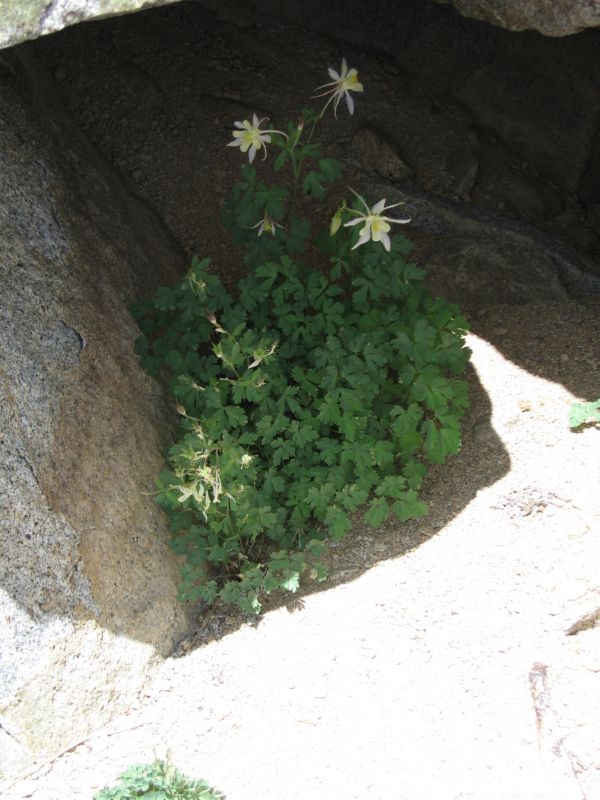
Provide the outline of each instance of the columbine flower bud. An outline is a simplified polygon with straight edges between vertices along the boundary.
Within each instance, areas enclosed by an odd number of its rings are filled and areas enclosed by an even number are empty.
[[[330,222],[330,229],[329,227],[330,236],[334,236],[339,229],[342,223],[342,216],[346,208],[346,202],[344,201],[337,210],[333,216]]]

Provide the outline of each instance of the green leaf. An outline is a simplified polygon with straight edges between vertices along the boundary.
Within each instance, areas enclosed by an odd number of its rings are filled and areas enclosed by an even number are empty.
[[[341,539],[352,526],[352,524],[347,514],[337,507],[333,506],[328,509],[325,518],[325,524],[327,525],[332,536],[336,540]]]
[[[322,176],[318,173],[312,171],[307,173],[303,180],[302,188],[304,193],[312,196],[318,199],[322,199],[325,195],[325,191],[322,182]]]
[[[281,588],[294,593],[298,590],[300,581],[300,574],[297,572],[291,572],[280,584]]]
[[[275,171],[280,171],[284,166],[289,154],[287,150],[283,150],[277,157],[274,162],[273,167]]]
[[[335,489],[332,484],[315,482],[308,491],[306,497],[307,504],[314,510],[317,519],[324,518],[330,506],[332,500],[335,494]]]
[[[271,444],[272,449],[273,447],[272,462],[274,466],[278,466],[293,456],[295,449],[294,443],[290,440],[277,437]]]
[[[317,417],[317,419],[327,424],[340,424],[342,415],[336,399],[331,396],[327,396],[324,400],[319,410]]]
[[[414,459],[410,459],[403,468],[402,472],[407,481],[409,488],[413,490],[421,488],[424,478],[427,473],[427,469],[425,465],[419,462]]]
[[[310,578],[319,582],[323,582],[328,576],[328,571],[326,566],[322,564],[314,564],[310,572]]]
[[[279,273],[279,269],[278,265],[272,262],[267,263],[258,267],[255,271],[256,276],[264,279],[260,284],[260,288],[264,291],[270,290],[277,278]]]
[[[427,512],[427,506],[424,502],[419,500],[413,491],[407,491],[402,498],[393,503],[392,508],[393,512],[400,522],[404,522],[412,518],[418,518],[424,516]]]
[[[373,454],[375,462],[379,467],[385,467],[394,461],[394,449],[392,443],[388,441],[377,441],[373,449]]]
[[[406,410],[396,406],[395,415],[391,428],[396,442],[400,451],[404,455],[409,455],[418,452],[422,445],[422,436],[417,428],[424,413],[418,405],[413,403]]]
[[[347,510],[351,512],[356,511],[359,506],[366,502],[369,494],[368,490],[361,487],[357,484],[346,484],[338,496],[340,504]]]
[[[460,433],[458,429],[446,427],[442,427],[438,428],[434,421],[428,420],[422,425],[422,430],[425,435],[425,453],[427,457],[432,463],[437,464],[443,463],[448,455],[457,453],[460,448]]]
[[[177,374],[186,373],[185,359],[179,351],[173,350],[169,352],[165,358],[165,362],[171,369],[173,373]]]
[[[568,423],[570,428],[575,429],[587,424],[591,424],[600,422],[600,399],[590,402],[582,402],[574,403],[570,409]]]
[[[387,475],[379,485],[376,490],[376,495],[397,499],[404,496],[406,487],[406,482],[405,478],[399,475]]]
[[[341,431],[348,441],[352,442],[356,440],[358,434],[362,428],[362,420],[354,415],[348,414],[343,414],[339,423],[338,424],[339,430]]]
[[[389,518],[391,510],[389,505],[383,496],[373,500],[364,516],[364,522],[373,527],[378,527]]]
[[[232,427],[241,427],[247,423],[247,417],[244,411],[240,407],[236,406],[229,406],[224,406],[224,410],[230,423]]]
[[[319,161],[319,168],[324,179],[329,182],[333,182],[339,180],[342,175],[342,167],[340,162],[334,159],[322,158]]]

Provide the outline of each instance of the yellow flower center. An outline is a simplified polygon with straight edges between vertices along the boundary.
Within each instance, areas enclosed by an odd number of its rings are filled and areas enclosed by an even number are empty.
[[[251,127],[246,131],[244,132],[242,138],[245,144],[249,147],[253,145],[258,151],[262,146],[262,141],[260,137],[260,129]]]
[[[341,83],[341,88],[344,90],[353,90],[359,83],[359,79],[357,71],[355,69],[351,69],[345,77]]]
[[[380,216],[374,215],[370,215],[366,220],[370,223],[372,235],[376,235],[382,233],[387,233],[390,229],[390,225]]]

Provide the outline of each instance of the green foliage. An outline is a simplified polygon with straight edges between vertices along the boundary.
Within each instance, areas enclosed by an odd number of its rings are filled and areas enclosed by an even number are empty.
[[[134,798],[144,798],[144,800],[224,800],[224,795],[208,786],[207,782],[190,780],[168,763],[159,760],[149,765],[135,766],[130,767],[120,776],[118,785],[113,788],[105,788],[95,795],[95,800],[134,800]]]
[[[600,397],[598,400],[589,402],[578,402],[571,405],[568,423],[572,429],[577,429],[583,426],[596,424],[600,423]]]
[[[463,371],[470,352],[463,346],[467,323],[456,306],[431,296],[423,284],[424,272],[406,259],[411,247],[405,237],[358,242],[360,225],[342,226],[342,219],[366,221],[369,207],[340,205],[330,231],[311,236],[309,221],[295,209],[323,196],[326,185],[340,179],[340,163],[324,157],[311,138],[321,115],[305,110],[300,124],[288,126],[288,135],[273,133],[271,145],[280,151],[273,165],[277,174],[290,167],[291,190],[262,183],[253,167],[246,164],[228,202],[226,219],[235,242],[243,246],[250,273],[239,283],[239,299],[231,297],[210,269],[210,259],[194,260],[185,278],[175,287],[161,289],[153,300],[139,302],[133,310],[143,334],[135,346],[144,366],[152,375],[169,375],[181,420],[180,434],[169,454],[169,467],[159,475],[157,500],[170,519],[173,549],[185,558],[180,600],[234,603],[249,613],[259,613],[263,597],[277,589],[295,593],[303,576],[322,581],[327,574],[319,559],[326,538],[341,539],[352,527],[351,515],[361,510],[366,523],[376,528],[392,517],[402,522],[427,513],[419,494],[429,463],[441,464],[461,447],[459,422],[467,405],[466,384],[455,377]]]

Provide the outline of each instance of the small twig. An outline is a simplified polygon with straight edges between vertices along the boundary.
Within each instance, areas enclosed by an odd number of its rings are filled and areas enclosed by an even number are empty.
[[[547,667],[543,664],[535,662],[529,674],[529,682],[536,719],[540,750],[550,769],[553,782],[561,789],[561,800],[586,800],[568,755],[563,749],[563,742],[555,715],[551,707],[547,685]]]
[[[571,636],[600,625],[600,606],[597,609],[581,617],[577,620],[565,631],[566,635]]]

